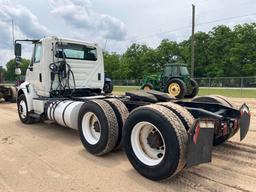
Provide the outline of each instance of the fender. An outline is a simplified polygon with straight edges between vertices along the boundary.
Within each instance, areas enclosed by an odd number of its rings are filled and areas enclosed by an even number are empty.
[[[18,88],[18,97],[22,94],[24,94],[26,98],[28,110],[29,112],[33,110],[34,110],[33,104],[33,100],[34,98],[38,98],[38,96],[35,91],[33,87],[29,82],[26,81],[22,83]]]

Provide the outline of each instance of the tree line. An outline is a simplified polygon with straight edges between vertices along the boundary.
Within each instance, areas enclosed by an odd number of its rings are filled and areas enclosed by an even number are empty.
[[[256,76],[256,23],[237,25],[232,29],[224,25],[217,26],[208,32],[199,32],[195,33],[195,77],[231,77],[252,76]],[[155,48],[151,48],[144,44],[133,43],[123,54],[104,52],[104,56],[105,70],[108,76],[114,79],[141,79],[145,76],[153,74],[159,73],[166,63],[186,63],[190,69],[191,57],[191,38],[190,38],[181,42],[172,41],[168,39],[163,39],[159,45]],[[14,60],[10,60],[6,65],[5,76],[5,80],[10,81],[15,80],[15,64]],[[22,75],[24,75],[30,61],[26,59],[22,59],[21,65]]]
[[[256,23],[237,25],[232,29],[224,25],[217,26],[208,32],[197,32],[195,35],[195,77],[231,77],[252,76],[256,76]],[[191,59],[191,38],[180,42],[171,41],[167,39],[163,39],[157,48],[151,48],[146,45],[133,43],[123,54],[111,53],[105,52],[104,55],[105,69],[108,75],[113,79],[140,79],[147,75],[159,73],[165,64],[170,63],[186,63],[190,69]]]

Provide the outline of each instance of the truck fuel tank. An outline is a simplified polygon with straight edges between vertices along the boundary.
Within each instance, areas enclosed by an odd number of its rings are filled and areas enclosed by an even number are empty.
[[[63,126],[68,127],[74,129],[78,129],[78,117],[79,111],[84,102],[75,101],[69,100],[65,100],[61,101],[54,101],[50,103],[49,104],[47,110],[47,116],[49,120],[55,121],[59,124]]]

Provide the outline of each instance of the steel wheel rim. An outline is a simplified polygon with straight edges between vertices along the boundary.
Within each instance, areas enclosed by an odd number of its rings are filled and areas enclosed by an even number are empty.
[[[144,89],[146,91],[148,91],[152,89],[148,86],[145,86]]]
[[[131,135],[131,144],[133,151],[138,159],[145,164],[149,166],[153,166],[157,165],[162,161],[165,156],[165,152],[166,148],[164,140],[162,135],[160,131],[152,124],[148,122],[144,121],[136,124],[133,129]],[[149,144],[148,139],[151,132],[153,131],[159,135],[163,144],[162,146],[158,148],[154,148]]]
[[[27,109],[26,104],[24,100],[21,100],[19,104],[19,113],[22,119],[25,119],[27,115]]]
[[[99,121],[97,117],[94,113],[90,112],[87,112],[84,116],[82,120],[82,131],[85,138],[87,142],[93,145],[94,145],[99,142],[101,134],[101,126]],[[98,123],[98,127],[96,127],[97,125]]]
[[[178,83],[171,83],[168,88],[169,95],[170,94],[172,94],[174,96],[178,96],[180,93],[180,89],[181,91],[180,87]]]

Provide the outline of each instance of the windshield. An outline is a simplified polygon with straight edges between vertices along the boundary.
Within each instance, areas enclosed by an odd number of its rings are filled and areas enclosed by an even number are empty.
[[[181,65],[180,70],[181,75],[189,75],[189,73],[187,67],[183,66],[182,67]]]
[[[63,58],[63,52],[66,59],[74,59],[83,60],[96,61],[97,59],[97,52],[95,47],[90,47],[83,45],[67,43],[62,43],[64,44],[57,44],[57,48],[56,55],[54,55],[58,58]]]

